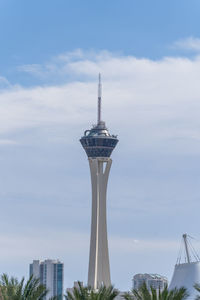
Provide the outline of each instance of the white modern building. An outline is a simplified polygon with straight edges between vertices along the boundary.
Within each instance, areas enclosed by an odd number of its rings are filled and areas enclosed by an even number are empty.
[[[189,298],[187,299],[195,299],[198,294],[199,297],[199,293],[195,290],[194,285],[196,283],[200,283],[200,259],[194,248],[191,243],[187,234],[183,234],[183,240],[182,245],[180,250],[180,254],[177,260],[171,282],[169,286],[169,290],[170,289],[185,287],[186,288],[189,294]]]
[[[49,299],[55,296],[57,296],[59,300],[63,300],[63,289],[64,269],[64,264],[62,263],[58,260],[52,260],[48,259],[44,261],[34,260],[33,259],[33,263],[30,264],[30,277],[32,274],[35,278],[39,278],[41,284],[45,285],[49,292],[45,298],[45,300]]]
[[[97,289],[102,285],[109,286],[111,285],[110,272],[108,248],[107,233],[106,208],[106,198],[108,178],[112,162],[110,157],[113,150],[118,142],[117,136],[111,135],[106,127],[105,123],[101,119],[101,79],[99,73],[98,98],[98,110],[97,125],[93,126],[93,128],[85,131],[84,135],[80,140],[81,143],[87,154],[89,162],[91,176],[92,192],[92,214],[91,227],[90,250],[89,262],[88,279],[88,286]]]
[[[145,283],[148,289],[149,289],[149,291],[152,286],[154,289],[162,291],[164,288],[168,283],[167,278],[158,274],[148,274],[144,273],[146,274],[136,274],[133,278],[133,287],[134,289],[138,289],[142,286],[141,285]]]

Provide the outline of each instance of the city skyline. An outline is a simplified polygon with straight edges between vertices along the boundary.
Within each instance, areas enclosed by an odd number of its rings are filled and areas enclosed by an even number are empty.
[[[113,285],[122,290],[130,289],[133,273],[157,273],[168,277],[170,281],[178,253],[181,236],[185,232],[200,240],[198,217],[200,195],[199,188],[200,167],[199,163],[200,143],[199,129],[200,93],[199,81],[200,75],[200,44],[199,15],[200,3],[196,1],[169,1],[165,3],[127,0],[124,6],[121,1],[104,1],[100,3],[87,1],[75,1],[71,3],[61,0],[58,5],[51,1],[17,2],[8,0],[0,2],[0,39],[1,43],[0,78],[0,140],[1,164],[0,181],[1,185],[0,240],[1,250],[0,265],[3,272],[20,277],[27,275],[29,262],[36,258],[57,257],[65,264],[65,287],[72,286],[75,280],[87,282],[91,199],[88,163],[78,141],[83,130],[96,122],[96,80],[98,73],[102,73],[104,85],[104,116],[109,130],[115,129],[120,138],[120,143],[113,153],[113,163],[108,189],[108,228],[111,272]],[[200,242],[196,247],[200,252]]]

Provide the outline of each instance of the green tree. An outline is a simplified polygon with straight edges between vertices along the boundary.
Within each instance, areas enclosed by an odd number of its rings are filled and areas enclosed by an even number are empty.
[[[89,287],[84,287],[79,281],[78,283],[78,287],[74,287],[73,292],[67,292],[67,295],[65,295],[66,300],[112,300],[120,293],[112,286],[108,287],[102,286],[97,290],[94,290]]]
[[[183,300],[187,298],[188,296],[188,294],[185,288],[183,287],[179,289],[177,289],[169,290],[167,286],[161,291],[160,290],[158,291],[152,287],[151,286],[150,291],[147,287],[145,282],[138,290],[134,289],[130,292],[129,293],[125,293],[123,296],[125,300]]]
[[[14,277],[9,278],[6,274],[1,275],[0,284],[0,299],[3,300],[42,300],[43,298],[48,292],[45,286],[40,284],[39,279],[35,279],[32,275],[26,283],[24,278],[23,277],[21,281],[16,280],[18,279]]]
[[[200,284],[196,283],[194,286],[194,287],[200,294]],[[194,299],[196,300],[200,300],[200,295],[199,295]]]

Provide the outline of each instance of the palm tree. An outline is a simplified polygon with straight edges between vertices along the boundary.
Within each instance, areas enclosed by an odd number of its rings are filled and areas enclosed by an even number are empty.
[[[42,300],[44,296],[48,293],[48,291],[45,286],[40,284],[39,279],[35,279],[32,275],[26,283],[24,278],[19,282],[16,278],[12,277],[9,280],[9,277],[5,274],[4,273],[1,277],[0,282],[0,299],[3,300]]]
[[[17,287],[19,284],[18,280],[16,278],[12,277],[9,279],[9,277],[5,274],[4,274],[1,276],[0,283],[1,299],[4,300],[6,300],[13,299],[13,298],[16,293]]]
[[[102,286],[97,290],[92,289],[89,287],[84,287],[79,281],[78,283],[78,287],[74,287],[73,291],[72,293],[68,291],[67,294],[68,295],[65,295],[66,300],[114,300],[114,298],[120,293],[112,286],[108,287]]]
[[[194,287],[200,294],[200,284],[196,283],[194,286]],[[199,295],[194,299],[196,300],[200,300],[200,296]]]
[[[78,281],[78,287],[74,287],[72,292],[67,291],[67,295],[65,295],[66,300],[88,300],[89,298],[89,289],[87,287],[83,287],[81,283],[81,282]]]
[[[90,300],[114,300],[119,293],[119,291],[115,289],[114,288],[113,286],[105,287],[106,286],[101,286],[99,290],[97,291],[91,291],[90,298]]]
[[[150,291],[147,287],[145,282],[138,290],[134,289],[130,292],[129,293],[125,293],[123,296],[125,300],[183,300],[187,298],[188,296],[188,294],[185,288],[183,287],[179,289],[175,289],[171,290],[168,289],[167,284],[165,287],[162,291],[158,291],[152,287],[151,286]]]

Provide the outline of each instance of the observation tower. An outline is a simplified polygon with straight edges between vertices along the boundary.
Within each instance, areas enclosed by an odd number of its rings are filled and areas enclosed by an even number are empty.
[[[85,131],[83,136],[80,141],[88,157],[91,176],[92,194],[92,211],[91,226],[90,249],[89,261],[88,280],[88,286],[94,289],[98,289],[102,284],[107,287],[111,285],[110,272],[108,246],[106,212],[106,196],[108,179],[112,161],[110,157],[113,150],[118,142],[117,136],[110,134],[105,124],[101,119],[101,95],[102,91],[101,76],[99,73],[98,94],[98,107],[97,124],[90,129]]]

